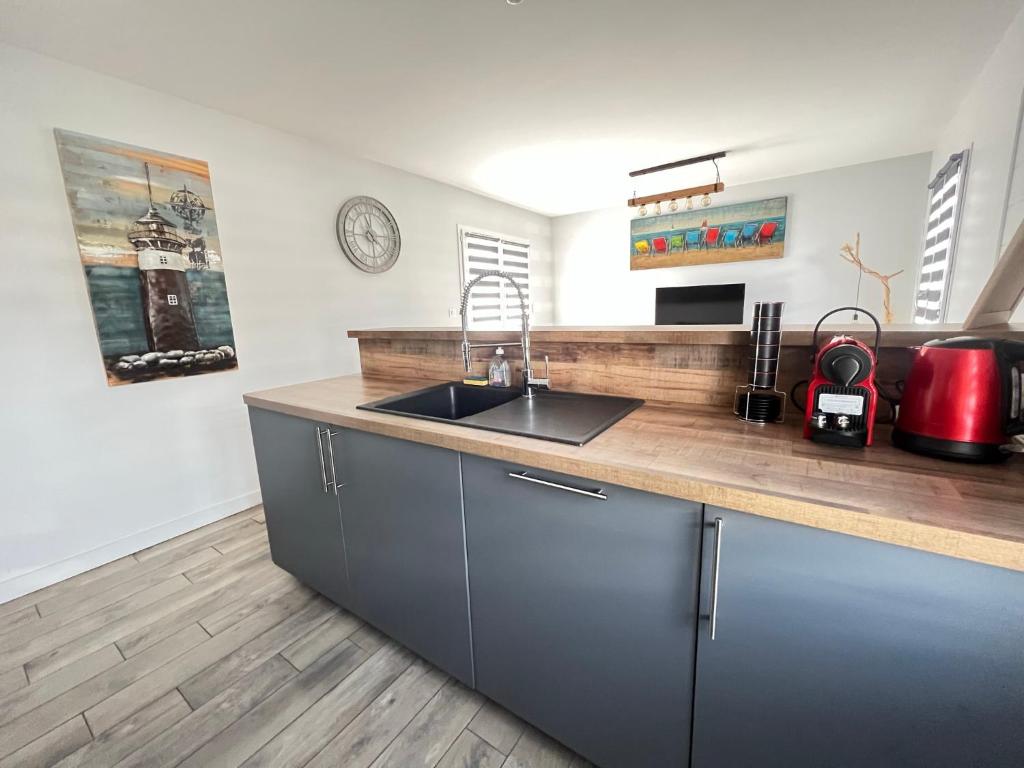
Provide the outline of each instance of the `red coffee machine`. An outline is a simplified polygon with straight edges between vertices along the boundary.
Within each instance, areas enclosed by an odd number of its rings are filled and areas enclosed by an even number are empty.
[[[1012,436],[1024,433],[1024,417],[1022,413],[1022,386],[1024,378],[1024,342],[967,337],[930,341],[919,348],[907,377],[892,438],[895,445],[906,450],[941,458],[978,462],[994,462],[1006,459],[1010,454],[1004,447],[1011,443]]]
[[[804,436],[818,442],[844,446],[862,447],[871,445],[878,397],[875,377],[881,334],[880,324],[875,316],[865,310],[855,307],[841,307],[827,313],[820,318],[814,330],[812,345],[817,351],[814,357],[813,375],[808,387],[805,411]],[[856,339],[845,335],[836,336],[818,349],[818,333],[825,319],[841,311],[851,311],[863,313],[873,321],[876,331],[875,341],[873,349]]]

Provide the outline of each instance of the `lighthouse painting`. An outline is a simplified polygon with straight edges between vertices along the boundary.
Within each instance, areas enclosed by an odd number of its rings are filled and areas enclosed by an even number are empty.
[[[208,167],[205,162],[57,129],[55,136],[108,384],[116,385],[236,369],[238,364]]]

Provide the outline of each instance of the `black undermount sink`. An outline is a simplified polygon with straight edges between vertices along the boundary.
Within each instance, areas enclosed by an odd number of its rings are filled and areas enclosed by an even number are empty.
[[[519,391],[506,388],[496,388],[473,386],[453,382],[389,398],[359,407],[374,410],[383,410],[445,421],[453,421],[482,412],[522,396]]]
[[[525,398],[520,389],[481,387],[452,382],[394,396],[357,406],[361,409],[389,413],[577,445],[583,445],[642,405],[644,401],[639,399],[568,392],[537,390],[533,398]]]

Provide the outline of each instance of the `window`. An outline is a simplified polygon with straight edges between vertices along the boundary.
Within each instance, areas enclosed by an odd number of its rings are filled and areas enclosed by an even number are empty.
[[[178,301],[178,296],[174,294],[170,294],[166,296],[168,305],[173,306],[177,306],[179,302]]]
[[[501,270],[509,273],[521,287],[530,309],[530,280],[529,267],[530,243],[525,239],[506,236],[466,227],[460,227],[459,232],[462,285],[489,270]],[[514,329],[519,327],[521,316],[519,299],[515,289],[508,281],[496,278],[481,280],[474,288],[470,297],[468,311],[468,326],[475,329],[504,328]]]
[[[959,222],[964,194],[968,156],[968,150],[953,155],[929,185],[928,209],[924,251],[919,274],[914,316],[914,323],[923,324],[944,322],[946,314],[946,300],[951,277]]]

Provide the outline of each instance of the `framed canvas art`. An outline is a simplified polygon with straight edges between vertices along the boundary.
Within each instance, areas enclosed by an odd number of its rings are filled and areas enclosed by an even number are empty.
[[[206,162],[57,129],[54,133],[107,380],[111,386],[230,370],[238,365],[209,171]]]
[[[634,218],[631,222],[630,267],[635,270],[742,261],[782,258],[786,232],[787,197],[779,197],[760,201],[674,212],[660,215]]]

